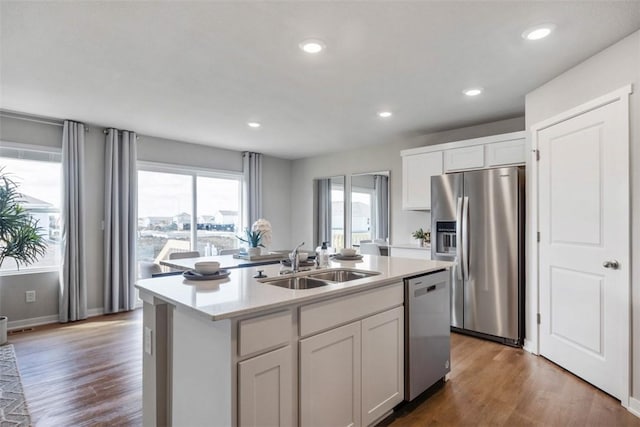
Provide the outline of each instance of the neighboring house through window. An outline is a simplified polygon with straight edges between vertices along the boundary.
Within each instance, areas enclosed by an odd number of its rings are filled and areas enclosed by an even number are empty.
[[[137,256],[138,262],[158,262],[174,252],[198,251],[201,255],[216,255],[220,249],[237,249],[240,225],[242,174],[236,173],[205,170],[143,162],[138,162],[138,227]]]

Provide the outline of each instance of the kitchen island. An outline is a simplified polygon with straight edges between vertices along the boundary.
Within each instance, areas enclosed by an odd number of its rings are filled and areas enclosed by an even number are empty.
[[[230,270],[229,277],[214,281],[189,281],[177,275],[143,280],[136,285],[144,302],[143,409],[144,425],[371,425],[383,417],[404,398],[403,370],[404,354],[404,292],[403,279],[448,269],[451,263],[443,262],[372,256],[365,256],[361,261],[331,261],[330,269],[340,268],[376,273],[370,276],[308,289],[291,290],[263,282],[280,277],[280,266],[272,265]],[[267,278],[253,278],[262,269]],[[323,270],[297,273],[302,277]]]

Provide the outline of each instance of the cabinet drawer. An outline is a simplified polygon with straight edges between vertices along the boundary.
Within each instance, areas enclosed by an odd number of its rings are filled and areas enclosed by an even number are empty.
[[[526,146],[524,138],[517,140],[507,141],[489,144],[486,145],[487,166],[491,167],[496,166],[514,164],[521,164],[526,162]]]
[[[403,282],[392,285],[343,297],[304,306],[300,308],[300,336],[306,336],[377,313],[402,304],[404,300]]]
[[[476,145],[468,147],[447,150],[444,152],[445,170],[447,172],[459,170],[483,168],[484,166],[484,145]]]
[[[292,319],[292,314],[290,310],[286,310],[250,319],[240,321],[238,327],[239,342],[238,351],[240,357],[256,353],[289,343],[291,339]]]

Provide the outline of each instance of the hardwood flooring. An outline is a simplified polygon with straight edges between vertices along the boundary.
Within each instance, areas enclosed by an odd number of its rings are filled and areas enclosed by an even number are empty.
[[[417,401],[405,405],[382,424],[391,426],[470,425],[521,426],[532,425],[557,426],[575,425],[622,426],[640,426],[640,420],[624,409],[618,401],[548,361],[520,350],[458,334],[452,334],[452,371],[448,382],[433,389]],[[25,391],[34,424],[40,426],[142,426],[141,374],[142,342],[142,312],[137,310],[133,312],[99,317],[67,325],[53,325],[9,336],[9,342],[14,344]]]

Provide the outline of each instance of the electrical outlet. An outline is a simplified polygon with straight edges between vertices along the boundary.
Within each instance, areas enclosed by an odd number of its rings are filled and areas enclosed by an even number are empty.
[[[144,327],[144,352],[149,355],[152,355],[152,329],[148,327]]]
[[[26,302],[28,303],[32,303],[36,301],[36,292],[35,290],[25,291],[26,297]]]

